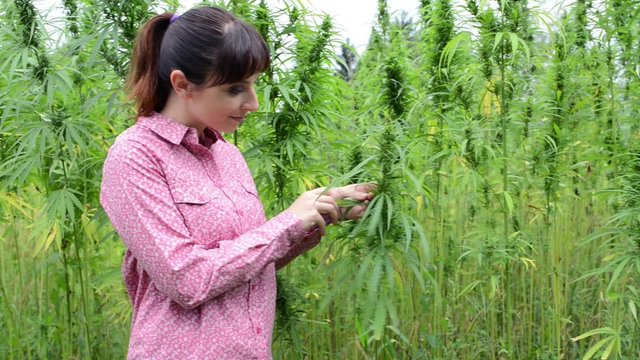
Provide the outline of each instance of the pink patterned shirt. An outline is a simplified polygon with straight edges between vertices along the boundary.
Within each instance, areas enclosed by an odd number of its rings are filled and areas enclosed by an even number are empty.
[[[270,359],[275,307],[275,262],[284,263],[317,244],[319,237],[315,234],[308,240],[300,241],[306,236],[301,219],[286,211],[267,222],[251,175],[241,154],[235,146],[224,141],[221,135],[209,129],[205,130],[205,139],[200,143],[196,131],[154,112],[151,117],[141,117],[136,124],[120,135],[111,148],[104,164],[101,203],[127,248],[122,268],[125,284],[133,306],[133,312],[128,359]]]

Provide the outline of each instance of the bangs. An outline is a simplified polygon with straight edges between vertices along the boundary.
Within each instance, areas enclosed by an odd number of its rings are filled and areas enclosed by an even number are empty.
[[[263,72],[270,66],[270,56],[268,48],[265,42],[256,30],[245,23],[241,21],[234,21],[225,27],[224,39],[217,53],[217,63],[208,82],[210,86],[214,86],[239,82],[244,80],[255,74]]]

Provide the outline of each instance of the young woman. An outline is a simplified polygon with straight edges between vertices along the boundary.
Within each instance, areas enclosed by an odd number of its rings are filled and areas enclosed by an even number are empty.
[[[165,14],[151,18],[141,30],[133,54],[129,85],[132,96],[136,101],[138,117],[136,124],[120,135],[111,148],[104,166],[101,203],[127,248],[122,268],[125,284],[134,305],[128,359],[270,359],[275,307],[275,270],[316,245],[324,233],[326,218],[335,224],[343,217],[335,199],[348,198],[364,202],[345,215],[353,220],[360,217],[372,195],[370,185],[353,185],[328,191],[317,189],[302,194],[286,211],[267,221],[251,175],[240,152],[222,137],[221,132],[233,132],[258,105],[254,85],[259,74],[269,66],[268,48],[256,30],[224,10],[213,7],[193,8],[181,16]]]

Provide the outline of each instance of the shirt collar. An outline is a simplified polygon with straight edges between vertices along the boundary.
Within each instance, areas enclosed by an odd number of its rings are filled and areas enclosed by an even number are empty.
[[[199,142],[196,129],[181,124],[174,120],[154,111],[150,116],[139,117],[137,123],[149,129],[164,139],[178,146],[184,140],[189,143],[197,144]],[[206,128],[204,131],[205,137],[204,146],[209,147],[218,140],[225,141],[221,134],[210,128]]]

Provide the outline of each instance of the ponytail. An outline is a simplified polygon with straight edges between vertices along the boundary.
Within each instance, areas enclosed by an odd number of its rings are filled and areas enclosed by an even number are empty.
[[[267,45],[255,28],[238,19],[232,14],[218,7],[197,7],[188,11],[172,21],[173,14],[167,13],[153,17],[141,29],[135,44],[127,86],[131,98],[136,101],[137,116],[148,116],[153,112],[160,112],[165,106],[171,91],[170,75],[173,70],[179,70],[183,72],[190,83],[201,88],[238,82],[267,69],[270,63],[270,55]]]
[[[139,33],[134,47],[130,72],[127,84],[130,98],[136,101],[136,106],[137,116],[148,116],[154,111],[159,111],[165,106],[170,90],[167,85],[162,82],[159,76],[159,70],[160,50],[164,36],[171,22],[172,14],[167,13],[158,15],[147,21]]]

